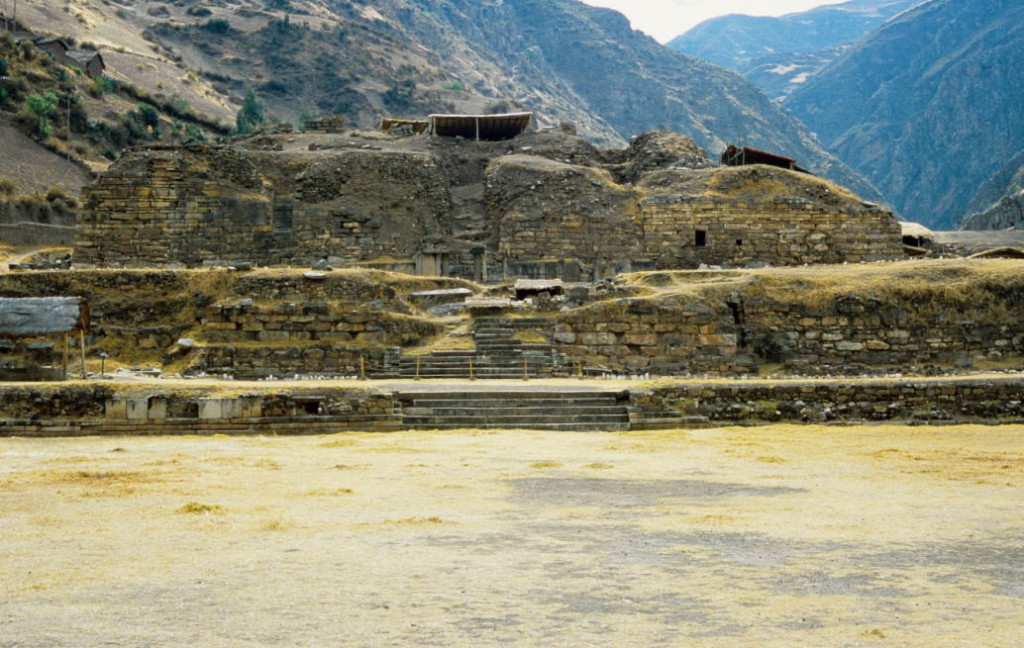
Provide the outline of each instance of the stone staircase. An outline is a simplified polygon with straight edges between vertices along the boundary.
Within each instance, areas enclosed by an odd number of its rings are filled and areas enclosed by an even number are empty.
[[[473,330],[474,349],[436,351],[426,356],[404,356],[400,359],[398,377],[407,378],[425,378],[522,379],[568,375],[570,368],[564,355],[559,353],[547,342],[524,342],[516,338],[516,333],[522,331],[549,330],[553,323],[545,318],[476,318]]]
[[[588,431],[630,430],[629,392],[576,391],[488,391],[459,392],[402,392],[397,395],[403,428],[425,429],[456,428],[515,428]]]

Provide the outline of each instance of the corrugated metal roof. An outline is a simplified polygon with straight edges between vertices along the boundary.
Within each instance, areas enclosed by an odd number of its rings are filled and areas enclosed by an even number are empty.
[[[731,144],[722,154],[720,160],[721,164],[728,166],[742,166],[754,164],[764,164],[806,173],[810,173],[796,164],[796,159],[748,147],[739,147]]]
[[[45,297],[43,298],[0,298],[0,337],[7,338],[29,337],[61,334],[87,329],[89,325],[89,316],[88,305],[83,297]]]
[[[529,126],[533,116],[532,112],[484,115],[433,114],[429,116],[434,135],[449,137],[463,137],[468,139],[487,140],[492,141],[510,139],[526,131]]]

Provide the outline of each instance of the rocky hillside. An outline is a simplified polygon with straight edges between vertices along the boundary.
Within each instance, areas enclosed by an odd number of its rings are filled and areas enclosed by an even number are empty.
[[[707,20],[669,42],[668,46],[679,51],[740,72],[759,86],[771,97],[783,97],[841,55],[854,42],[859,40],[897,14],[920,2],[920,0],[851,0],[779,17],[768,17],[733,14]]]
[[[294,124],[303,116],[343,114],[353,126],[374,127],[382,116],[415,117],[446,111],[486,112],[523,108],[535,111],[541,127],[571,120],[586,137],[603,144],[620,143],[643,131],[659,128],[682,132],[713,153],[734,141],[796,157],[802,164],[874,200],[880,195],[865,181],[824,150],[806,128],[739,75],[674,52],[630,28],[625,18],[614,11],[593,8],[572,0],[329,0],[250,0],[165,3],[161,1],[76,0],[59,11],[37,4],[24,4],[18,16],[98,46],[110,55],[111,74],[150,89],[155,96],[184,98],[193,109],[221,119],[231,118],[250,87],[274,116]]]
[[[894,18],[793,94],[786,105],[816,132],[831,149],[876,184],[904,217],[937,228],[949,228],[971,208],[972,196],[1019,151],[1024,134],[1024,6],[1018,0],[932,0]]]
[[[1024,151],[1013,157],[1005,167],[982,185],[972,200],[969,208],[970,214],[960,224],[963,229],[970,230],[1008,229],[1024,230]]]
[[[195,111],[181,95],[168,96],[128,82],[107,77],[91,78],[80,69],[60,62],[32,38],[42,33],[12,35],[3,31],[0,35],[0,203],[13,196],[42,195],[53,191],[77,195],[81,187],[92,179],[92,172],[104,170],[127,146],[156,143],[177,144],[203,141],[228,132],[228,128]],[[88,43],[86,51],[92,51],[94,44]],[[68,43],[78,45],[73,38]]]

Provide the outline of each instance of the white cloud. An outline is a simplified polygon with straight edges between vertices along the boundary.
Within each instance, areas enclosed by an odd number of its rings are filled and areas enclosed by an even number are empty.
[[[733,13],[776,16],[803,11],[826,4],[834,4],[844,0],[581,0],[587,4],[615,9],[628,17],[634,28],[642,31],[665,43],[706,19]]]

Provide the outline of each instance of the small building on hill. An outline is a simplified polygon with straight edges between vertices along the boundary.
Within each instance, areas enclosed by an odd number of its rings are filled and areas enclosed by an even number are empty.
[[[57,37],[39,36],[32,39],[38,48],[45,51],[58,60],[63,60],[72,49],[71,45],[65,39]]]
[[[105,73],[106,66],[101,54],[96,51],[72,51],[67,55],[89,78],[94,79],[101,77]]]
[[[748,147],[739,147],[731,145],[721,154],[720,161],[723,166],[743,166],[757,164],[762,164],[805,173],[811,173],[807,170],[799,166],[796,159]]]

